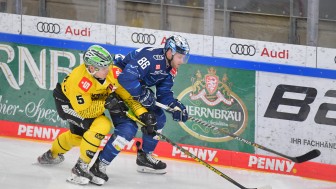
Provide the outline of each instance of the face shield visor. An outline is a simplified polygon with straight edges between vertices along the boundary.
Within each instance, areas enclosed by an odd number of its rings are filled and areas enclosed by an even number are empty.
[[[176,53],[180,54],[181,56],[178,57],[182,58],[183,64],[186,64],[188,61],[190,56],[189,51],[189,47],[187,46],[180,48],[182,47],[176,46],[176,48],[174,49],[172,49],[172,54],[175,55],[176,55]]]

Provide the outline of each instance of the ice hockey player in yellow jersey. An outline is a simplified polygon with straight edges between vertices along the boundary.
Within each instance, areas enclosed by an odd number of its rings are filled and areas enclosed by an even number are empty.
[[[84,64],[78,66],[64,79],[62,83],[58,83],[53,92],[56,108],[60,117],[69,123],[69,130],[61,134],[54,140],[50,149],[42,155],[38,157],[38,162],[43,165],[48,164],[58,164],[65,160],[63,154],[78,145],[80,149],[80,155],[78,161],[72,169],[71,175],[66,181],[84,185],[90,182],[96,184],[93,178],[95,176],[90,173],[88,169],[89,164],[97,151],[102,139],[108,134],[111,128],[112,124],[109,118],[104,115],[105,108],[109,110],[110,114],[122,114],[130,108],[136,116],[138,116],[149,113],[141,104],[134,100],[130,94],[118,83],[117,78],[122,69],[114,66],[111,54],[101,46],[93,45],[83,55]],[[147,122],[149,125],[154,123]]]

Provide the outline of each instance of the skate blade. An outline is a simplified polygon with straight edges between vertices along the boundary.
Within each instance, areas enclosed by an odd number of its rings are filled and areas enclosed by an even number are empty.
[[[57,165],[63,162],[64,160],[65,159],[61,160],[60,160],[56,162],[48,162],[41,159],[43,158],[39,157],[37,159],[37,163],[41,165],[45,165],[49,166],[50,165]]]
[[[59,166],[59,164],[44,163],[42,163],[38,161],[34,162],[31,164],[34,165],[45,167]]]
[[[87,185],[90,181],[91,180],[85,177],[81,177],[76,175],[72,173],[70,177],[69,178],[68,177],[66,181],[74,184],[83,185]]]
[[[137,169],[138,172],[142,173],[157,174],[165,174],[167,173],[166,169],[160,169],[156,170],[148,167],[142,166],[138,166]]]
[[[105,180],[103,179],[92,175],[93,177],[91,181],[89,182],[92,184],[99,185],[97,186],[102,186],[105,182]]]

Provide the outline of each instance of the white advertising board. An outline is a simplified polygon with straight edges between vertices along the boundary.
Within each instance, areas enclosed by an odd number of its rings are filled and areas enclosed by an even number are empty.
[[[16,34],[19,34],[21,31],[21,15],[11,14],[4,13],[0,13],[0,24],[1,22],[0,32]]]
[[[257,72],[257,89],[256,93],[257,98],[256,107],[257,112],[255,140],[258,143],[290,156],[299,156],[313,149],[317,149],[321,151],[321,155],[317,158],[312,160],[318,162],[329,164],[336,164],[336,81],[327,79],[306,77],[290,75],[285,75],[263,72]],[[273,155],[257,148],[255,153],[267,155]]]
[[[78,41],[100,43],[107,43],[107,38],[109,43],[114,44],[115,32],[115,26],[110,25],[107,30],[108,25],[104,24],[85,22],[68,20],[49,18],[44,17],[28,16],[22,16],[22,34],[27,35],[55,38],[60,39],[64,39]]]
[[[214,36],[214,56],[235,59],[253,61],[260,62],[275,63],[288,65],[308,67],[316,67],[316,47],[303,46],[299,45],[295,45],[280,43],[276,43],[260,41],[240,39],[235,38],[219,37]]]
[[[336,49],[328,48],[317,47],[317,67],[320,68],[336,70]]]
[[[190,46],[190,54],[194,54],[208,56],[212,56],[213,37],[209,36],[193,34],[175,32],[158,30],[139,28],[122,26],[116,26],[116,45],[132,47],[140,48],[149,46],[158,47],[163,47],[167,38],[174,34],[180,35],[186,38]]]
[[[16,34],[20,34],[53,38],[115,45],[125,46],[139,48],[147,46],[162,47],[169,36],[176,34],[186,37],[191,47],[191,54],[207,56],[212,56],[251,61],[269,63],[299,66],[315,68],[332,69],[336,69],[336,49],[279,43],[251,40],[223,37],[202,35],[150,29],[121,26],[79,21],[68,20],[34,16],[0,13],[0,19],[1,25],[0,32]]]

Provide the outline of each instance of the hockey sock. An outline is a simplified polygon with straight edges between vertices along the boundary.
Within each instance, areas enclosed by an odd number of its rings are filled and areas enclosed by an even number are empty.
[[[80,145],[81,137],[77,135],[72,134],[70,131],[66,131],[68,132],[65,132],[60,135],[53,141],[51,149],[52,155],[55,159],[58,155],[59,154],[63,154],[70,150],[72,147]]]
[[[104,148],[101,152],[99,156],[99,158],[104,164],[109,165],[110,163],[129,142],[128,140],[123,137],[119,136],[117,136],[114,134],[113,134]]]
[[[148,153],[154,151],[154,150],[156,147],[158,143],[158,140],[153,138],[153,136],[145,135],[143,135],[142,140],[143,138],[143,143],[142,148],[144,152]]]
[[[90,163],[91,160],[94,156],[97,151],[102,139],[104,139],[105,136],[101,134],[89,130],[84,133],[82,141],[80,145],[80,158],[86,163]]]

